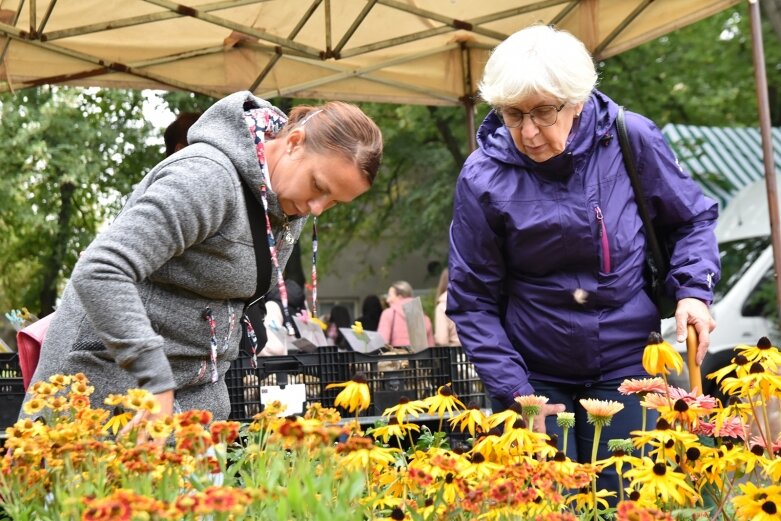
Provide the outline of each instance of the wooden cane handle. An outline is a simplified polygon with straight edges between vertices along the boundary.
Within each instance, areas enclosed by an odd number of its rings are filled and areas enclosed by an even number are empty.
[[[686,347],[687,345],[687,363],[688,367],[690,388],[692,392],[698,392],[702,393],[703,387],[702,388],[701,370],[696,360],[698,348],[698,335],[694,325],[688,325],[687,332]]]

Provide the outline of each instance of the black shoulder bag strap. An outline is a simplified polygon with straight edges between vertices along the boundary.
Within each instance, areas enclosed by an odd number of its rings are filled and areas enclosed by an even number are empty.
[[[669,256],[663,251],[651,219],[638,175],[624,117],[624,109],[620,106],[616,122],[618,136],[625,164],[635,196],[636,202],[646,235],[646,265],[648,272],[651,298],[658,308],[661,318],[667,318],[674,315],[677,303],[675,299],[667,294],[665,288],[665,281],[669,268]]]
[[[265,210],[257,199],[246,182],[242,178],[242,184],[249,223],[255,253],[257,272],[256,290],[248,302],[244,312],[245,316],[249,319],[258,338],[258,346],[260,350],[265,346],[266,340],[265,328],[263,322],[265,315],[265,307],[260,300],[268,291],[270,287],[272,266],[265,228]],[[245,333],[243,340],[247,337]]]
[[[625,122],[623,107],[619,107],[619,110],[616,121],[619,141],[621,148],[624,161],[635,196],[638,211],[644,226],[647,242],[653,262],[652,269],[659,270],[663,269],[666,265],[648,209],[636,168],[636,165]],[[657,280],[661,273],[652,273],[652,280]]]

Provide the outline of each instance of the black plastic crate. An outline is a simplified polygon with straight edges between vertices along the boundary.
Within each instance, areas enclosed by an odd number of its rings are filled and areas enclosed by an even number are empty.
[[[372,402],[368,410],[361,412],[362,417],[381,415],[386,408],[396,405],[402,396],[412,400],[425,398],[437,392],[437,388],[450,382],[456,395],[466,404],[474,403],[480,407],[487,407],[487,401],[483,387],[473,367],[459,347],[435,347],[413,354],[367,355],[350,351],[341,351],[333,346],[324,346],[314,352],[272,357],[257,357],[257,368],[252,368],[250,356],[242,352],[225,376],[231,402],[231,420],[248,421],[263,408],[260,397],[262,386],[297,384],[304,384],[306,391],[305,407],[317,401],[326,407],[334,407],[334,400],[342,388],[326,390],[328,384],[348,381],[358,371],[367,377]]]
[[[5,428],[14,424],[17,419],[25,393],[24,390],[21,371],[17,353],[0,353],[0,431],[4,432]]]

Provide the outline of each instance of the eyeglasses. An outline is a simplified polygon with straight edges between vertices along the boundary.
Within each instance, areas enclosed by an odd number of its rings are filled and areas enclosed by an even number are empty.
[[[514,108],[496,108],[496,112],[508,128],[516,128],[522,126],[525,114],[528,114],[535,125],[539,127],[546,127],[554,125],[557,120],[558,114],[564,107],[567,103],[563,103],[558,107],[551,105],[541,105],[532,109],[528,113]]]

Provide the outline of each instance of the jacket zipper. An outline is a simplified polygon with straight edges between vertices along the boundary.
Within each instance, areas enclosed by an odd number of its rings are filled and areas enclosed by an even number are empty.
[[[610,253],[608,236],[602,212],[599,206],[595,206],[595,211],[602,252],[602,271],[606,273],[611,273],[611,268]]]

